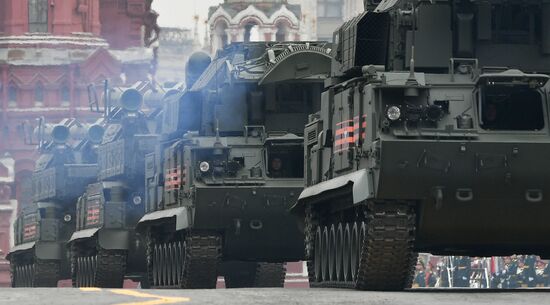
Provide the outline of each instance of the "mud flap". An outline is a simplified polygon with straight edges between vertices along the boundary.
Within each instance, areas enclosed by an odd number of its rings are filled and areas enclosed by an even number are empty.
[[[72,243],[72,242],[80,239],[89,238],[95,235],[100,229],[98,228],[91,228],[93,229],[88,229],[74,232],[68,242],[69,244]]]
[[[316,197],[328,192],[348,186],[352,186],[353,203],[356,204],[368,199],[374,197],[374,184],[373,177],[366,168],[358,171],[328,180],[304,189],[300,195],[297,202],[291,209],[291,211],[297,211],[302,210],[305,202],[312,201]]]
[[[15,254],[15,253],[24,251],[29,250],[35,247],[36,243],[37,242],[28,242],[30,243],[26,243],[18,245],[12,248],[6,256],[6,260],[10,260],[11,255]]]
[[[140,231],[146,227],[145,223],[157,221],[164,219],[175,218],[175,231],[183,230],[187,228],[191,225],[192,221],[191,214],[191,210],[186,207],[179,207],[166,210],[158,211],[147,214],[140,219],[137,226],[137,230]]]
[[[35,257],[42,260],[58,260],[63,258],[64,256],[62,245],[61,243],[53,242],[39,242],[31,242],[19,245],[11,249],[11,251],[6,255],[6,259],[9,260],[11,255],[14,255],[20,252],[32,250],[34,249]]]

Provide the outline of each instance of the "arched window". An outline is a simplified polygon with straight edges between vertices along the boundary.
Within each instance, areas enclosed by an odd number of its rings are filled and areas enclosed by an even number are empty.
[[[277,30],[275,40],[278,42],[282,42],[288,40],[288,26],[284,23],[282,22],[277,25]]]
[[[260,41],[258,26],[255,22],[250,22],[245,25],[244,40],[244,42],[259,41]]]
[[[48,4],[48,0],[28,0],[29,24],[29,32],[48,32],[48,10],[49,6]]]
[[[41,83],[37,83],[35,87],[34,94],[35,100],[35,104],[38,106],[42,106],[44,101],[44,88],[42,84]]]
[[[17,105],[18,91],[17,87],[14,85],[10,85],[8,88],[8,106],[10,107],[14,107]]]
[[[226,46],[229,42],[227,31],[228,27],[227,23],[223,21],[221,21],[217,23],[215,27],[215,31],[214,31],[217,38],[218,46],[215,46],[220,49],[221,49]]]
[[[62,105],[66,106],[69,105],[70,101],[70,90],[68,86],[66,85],[65,85],[61,88],[60,93],[61,101]]]
[[[3,138],[7,140],[9,137],[9,126],[3,126],[2,129],[2,134]]]

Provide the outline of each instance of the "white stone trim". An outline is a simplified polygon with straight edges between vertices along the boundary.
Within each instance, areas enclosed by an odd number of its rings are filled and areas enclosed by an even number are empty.
[[[300,22],[299,17],[295,15],[284,5],[283,5],[269,17],[262,11],[258,9],[251,3],[246,9],[239,12],[233,18],[225,11],[220,4],[217,9],[211,16],[208,22],[212,29],[221,17],[228,23],[228,26],[235,25],[241,25],[242,21],[250,17],[257,18],[261,22],[260,26],[265,25],[273,25],[277,19],[285,18],[291,22],[291,26],[295,27],[299,27]]]
[[[18,205],[18,201],[14,199],[10,200],[10,205],[12,209],[12,214],[10,220],[10,230],[9,234],[10,244],[10,248],[14,247],[14,226],[17,216]],[[10,249],[5,249],[8,250]]]

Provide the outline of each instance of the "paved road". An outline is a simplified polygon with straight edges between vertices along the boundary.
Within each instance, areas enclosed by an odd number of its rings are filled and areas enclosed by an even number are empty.
[[[54,289],[7,289],[0,289],[0,304],[35,305],[41,304],[48,305],[130,305],[193,304],[226,305],[301,304],[330,305],[334,304],[391,305],[431,305],[440,304],[445,305],[506,304],[534,304],[539,305],[550,304],[550,290],[530,290],[493,292],[476,290],[418,290],[394,293],[378,292],[365,292],[348,290],[326,289],[235,289],[227,290],[223,289],[213,290],[144,290],[100,289],[93,288],[85,289],[60,288]]]

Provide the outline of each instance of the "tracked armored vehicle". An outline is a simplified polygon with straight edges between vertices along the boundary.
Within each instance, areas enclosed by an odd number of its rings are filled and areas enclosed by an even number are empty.
[[[75,229],[75,201],[89,183],[94,180],[97,174],[97,157],[95,153],[95,147],[101,140],[103,129],[100,125],[83,125],[73,119],[67,119],[58,124],[40,124],[38,131],[40,157],[38,158],[32,177],[33,204],[24,208],[14,224],[15,247],[11,249],[7,257],[10,261],[13,287],[56,287],[59,280],[70,278],[70,266],[65,244]],[[84,139],[78,140],[71,139],[71,134],[83,129],[86,134]]]
[[[514,253],[531,253],[550,257],[550,224],[546,216],[550,211],[550,187],[546,180],[550,169],[545,157],[550,147],[548,107],[550,62],[550,1],[407,1],[391,0],[378,3],[366,2],[367,11],[336,30],[331,77],[322,96],[321,111],[311,116],[305,130],[306,186],[293,210],[304,215],[309,276],[312,287],[343,287],[374,290],[400,290],[410,286],[418,252],[475,256],[506,255]]]
[[[122,287],[125,277],[141,282],[145,288],[148,282],[143,281],[144,267],[144,248],[134,230],[135,225],[145,212],[143,201],[144,191],[144,156],[153,150],[157,139],[154,133],[155,116],[158,112],[153,108],[149,115],[140,110],[144,101],[142,92],[147,90],[147,84],[137,84],[132,88],[112,88],[105,91],[105,133],[98,147],[98,173],[94,182],[88,185],[76,204],[76,229],[68,244],[71,254],[71,278],[74,287]],[[160,104],[153,101],[152,106]]]
[[[173,288],[215,288],[218,275],[224,275],[226,287],[277,287],[283,285],[285,272],[283,262],[303,259],[303,237],[295,220],[288,213],[288,209],[297,199],[303,187],[303,128],[308,114],[317,110],[324,79],[330,68],[329,51],[323,43],[235,43],[220,51],[199,77],[188,79],[186,92],[167,99],[161,130],[161,141],[155,152],[146,156],[146,214],[140,221],[138,229],[146,235],[148,279],[152,287]],[[202,55],[196,55],[190,60],[204,63],[207,59]]]

